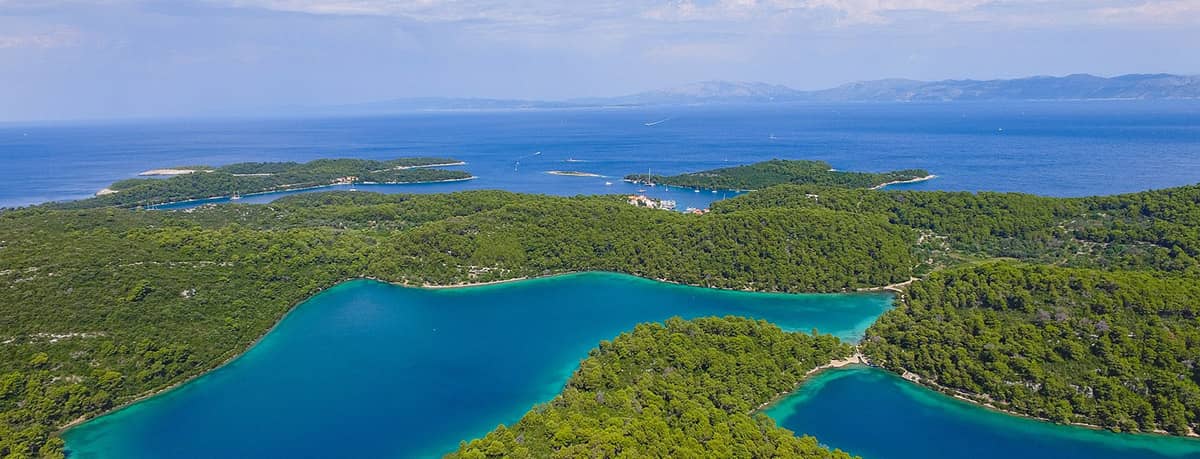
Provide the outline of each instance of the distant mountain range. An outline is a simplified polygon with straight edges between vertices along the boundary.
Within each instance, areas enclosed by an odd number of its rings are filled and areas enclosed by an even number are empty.
[[[560,101],[505,99],[428,97],[399,99],[369,103],[317,108],[320,113],[366,114],[429,110],[541,109],[622,106],[844,102],[983,101],[1045,100],[1160,99],[1200,99],[1200,76],[1164,74],[1134,74],[1111,77],[1102,77],[1086,74],[1075,74],[1062,77],[1039,76],[1016,79],[922,81],[902,79],[887,79],[850,83],[829,89],[810,91],[797,90],[785,86],[756,82],[704,81],[671,88],[614,97],[572,99]]]
[[[799,93],[798,98],[817,101],[919,101],[1058,100],[1137,99],[1200,99],[1200,76],[1188,76],[1165,74],[1133,74],[1108,78],[1085,74],[1076,74],[1063,77],[1039,76],[1005,80],[947,80],[932,82],[896,79],[852,83],[825,90]]]

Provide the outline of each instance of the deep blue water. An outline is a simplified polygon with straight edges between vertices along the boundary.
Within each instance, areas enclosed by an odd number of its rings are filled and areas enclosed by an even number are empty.
[[[464,168],[480,178],[464,183],[386,187],[389,192],[441,192],[465,189],[496,189],[564,195],[633,192],[637,187],[619,182],[624,174],[647,171],[669,174],[777,158],[826,160],[838,169],[878,171],[915,167],[929,169],[940,178],[906,187],[926,189],[1017,191],[1062,196],[1121,193],[1200,182],[1200,101],[1093,101],[924,104],[865,104],[617,109],[416,114],[366,118],[142,121],[95,123],[0,125],[0,207],[86,197],[115,180],[131,177],[146,169],[187,164],[217,165],[245,161],[306,160],[325,157],[389,158],[418,155],[452,156],[469,162]],[[721,194],[652,190],[651,194],[678,199],[682,208],[722,198]],[[612,178],[579,178],[548,175],[545,171],[566,169],[598,173]],[[643,123],[668,117],[669,121],[649,127]]]
[[[1175,437],[1122,434],[1046,423],[992,411],[954,399],[905,381],[880,369],[858,367],[821,373],[803,384],[800,390],[765,411],[780,425],[793,431],[815,436],[823,445],[844,450],[868,459],[921,459],[934,457],[988,459],[996,458],[1051,459],[1133,459],[1200,458],[1200,441]]]
[[[351,281],[326,291],[301,304],[259,343],[235,361],[179,388],[71,429],[65,436],[72,457],[84,458],[367,457],[374,458],[435,456],[455,449],[459,441],[479,437],[500,423],[513,423],[535,404],[551,400],[589,350],[640,323],[682,316],[738,315],[766,319],[786,329],[805,331],[814,328],[853,340],[891,304],[890,294],[797,295],[744,293],[680,286],[609,273],[587,273],[480,287],[438,290],[406,288],[370,281]]]

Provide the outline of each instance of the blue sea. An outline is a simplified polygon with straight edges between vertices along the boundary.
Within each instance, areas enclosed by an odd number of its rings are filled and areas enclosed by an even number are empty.
[[[1085,101],[1067,102],[793,105],[428,113],[364,118],[175,120],[0,125],[0,207],[22,206],[47,201],[85,198],[111,183],[148,169],[178,165],[217,165],[247,161],[301,161],[329,157],[389,158],[419,155],[449,156],[469,162],[463,168],[479,178],[470,182],[380,187],[379,192],[442,192],[467,189],[494,189],[562,195],[636,192],[638,187],[620,181],[628,173],[672,174],[778,158],[826,160],[837,169],[876,171],[925,167],[939,178],[905,187],[920,189],[1016,191],[1057,196],[1074,196],[1131,192],[1200,182],[1200,101]],[[679,200],[680,207],[701,207],[730,193],[648,190],[651,195]],[[551,170],[577,170],[607,177],[570,177],[545,174]],[[649,127],[645,123],[666,118],[670,120]],[[244,200],[258,203],[276,196]]]

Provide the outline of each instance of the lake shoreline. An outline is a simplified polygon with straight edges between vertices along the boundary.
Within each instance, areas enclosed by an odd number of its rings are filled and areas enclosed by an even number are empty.
[[[1098,425],[1079,422],[1060,423],[1053,420],[1011,410],[997,406],[991,402],[981,401],[971,397],[991,398],[985,394],[975,394],[940,385],[906,369],[902,369],[904,373],[899,373],[881,366],[871,365],[899,377],[909,383],[929,389],[941,394],[969,404],[995,412],[1011,416],[1057,425],[1085,428],[1091,430],[1105,431],[1121,434],[1148,435],[1175,438],[1200,440],[1200,435],[1189,427],[1189,432],[1185,435],[1176,435],[1163,430],[1149,431],[1114,431]]]
[[[778,393],[767,401],[750,411],[750,413],[760,412],[776,404],[797,391],[815,375],[824,371],[843,368],[854,365],[867,366],[873,366],[866,357],[860,352],[856,348],[853,354],[848,357],[840,359],[831,359],[828,363],[817,366],[807,371],[802,379],[792,389]]]

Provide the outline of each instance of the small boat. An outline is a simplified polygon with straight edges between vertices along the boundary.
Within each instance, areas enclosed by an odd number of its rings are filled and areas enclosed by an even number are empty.
[[[718,190],[715,189],[711,190],[711,193],[715,193],[714,194],[718,192],[716,191]]]
[[[699,193],[700,191],[699,189],[695,189],[693,190],[695,193]]]
[[[639,193],[643,193],[647,190],[643,189],[639,189],[638,191]]]
[[[236,194],[235,194],[230,197],[230,200],[239,200],[241,199],[240,195]]]
[[[604,186],[610,186],[614,184],[610,181],[606,181],[604,184],[606,185]]]
[[[644,123],[644,126],[654,126],[665,122],[671,119],[669,117],[660,120],[649,122]]]

